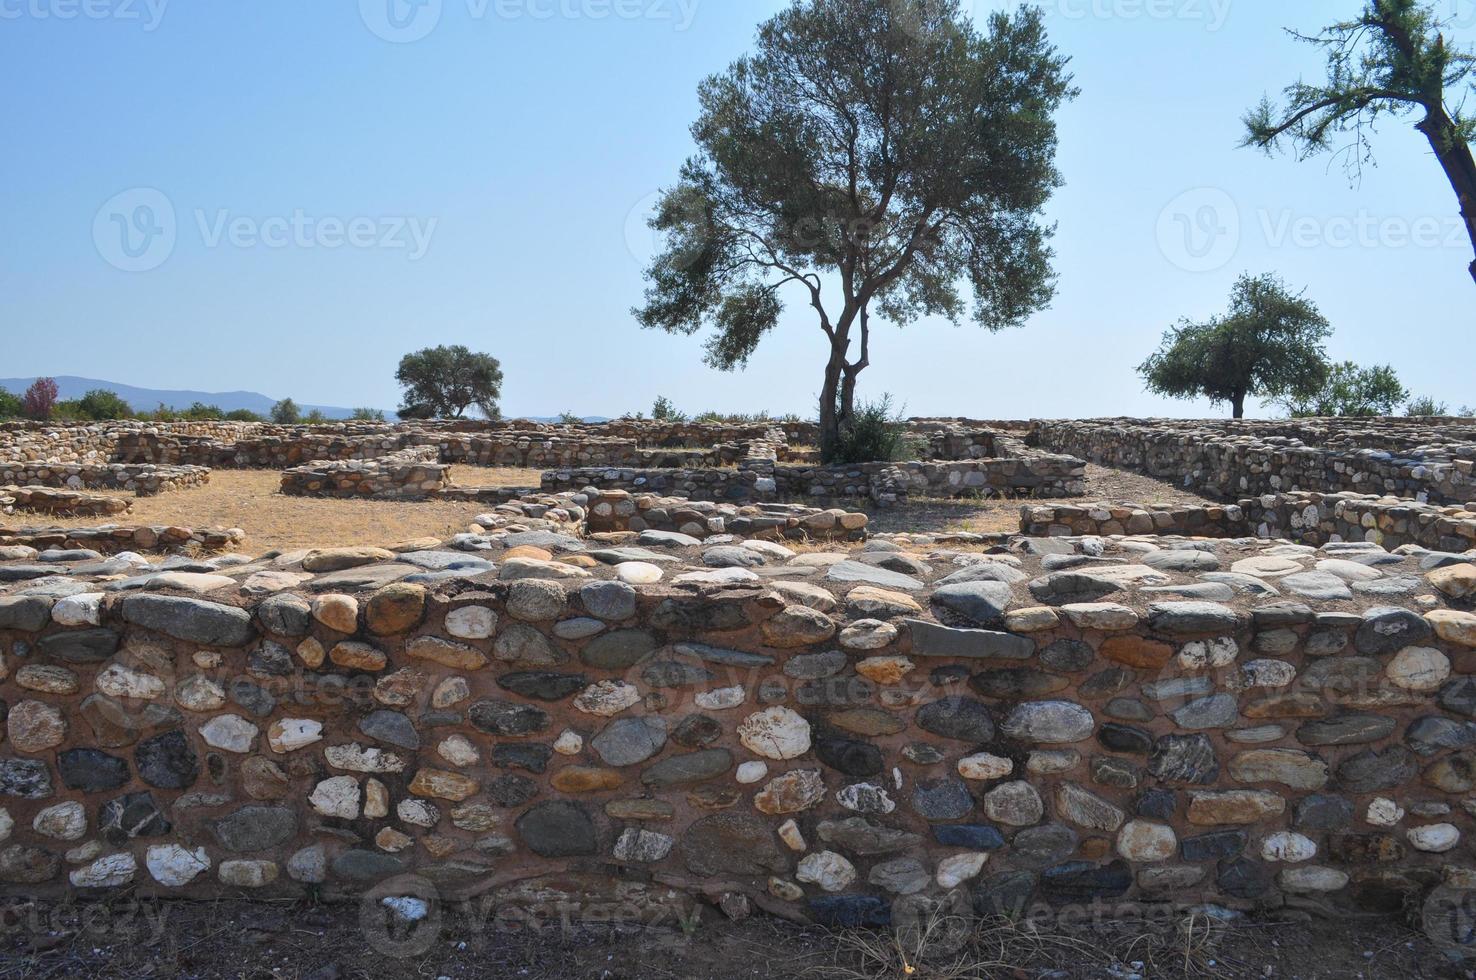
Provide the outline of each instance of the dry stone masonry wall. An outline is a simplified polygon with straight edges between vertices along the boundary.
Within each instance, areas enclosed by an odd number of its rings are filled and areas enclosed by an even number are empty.
[[[0,632],[6,736],[0,755],[0,885],[15,894],[139,892],[207,898],[245,887],[268,896],[390,894],[407,879],[444,896],[487,893],[503,904],[660,892],[832,923],[879,924],[917,897],[952,895],[977,911],[1134,898],[1255,906],[1394,911],[1444,883],[1474,884],[1471,837],[1476,801],[1475,567],[1470,555],[1348,544],[1081,538],[1020,539],[985,554],[978,536],[898,536],[849,551],[797,553],[776,542],[714,536],[700,544],[657,530],[584,541],[555,530],[526,530],[527,511],[489,515],[484,533],[415,552],[352,548],[126,569],[85,554],[0,550]]]

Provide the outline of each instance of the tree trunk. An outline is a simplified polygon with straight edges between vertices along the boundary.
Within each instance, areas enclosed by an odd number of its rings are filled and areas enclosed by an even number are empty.
[[[1457,196],[1461,215],[1475,252],[1476,248],[1476,163],[1469,145],[1460,138],[1453,122],[1444,110],[1432,110],[1417,128],[1426,136],[1450,183]],[[1476,260],[1468,267],[1472,276],[1476,281]]]
[[[1243,393],[1236,393],[1232,398],[1233,418],[1239,420],[1244,418],[1245,410],[1245,403],[1246,395]]]
[[[844,349],[833,344],[830,358],[826,366],[819,407],[820,445],[822,460],[826,462],[832,461],[838,441],[841,423],[839,389],[845,364]]]

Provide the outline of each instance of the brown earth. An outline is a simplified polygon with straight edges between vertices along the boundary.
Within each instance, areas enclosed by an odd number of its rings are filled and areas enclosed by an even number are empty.
[[[247,532],[246,551],[253,552],[362,544],[385,545],[422,537],[446,538],[465,531],[473,518],[491,509],[490,505],[473,503],[372,501],[295,497],[279,494],[280,475],[277,471],[216,469],[206,486],[137,499],[126,492],[109,492],[132,500],[132,511],[110,519],[105,523],[240,528]],[[539,470],[452,466],[452,484],[464,487],[539,486]],[[95,517],[56,518],[37,515],[16,515],[5,520],[15,524],[89,528],[105,522]]]
[[[446,914],[436,928],[386,930],[358,905],[234,901],[196,903],[117,899],[107,904],[47,906],[16,899],[0,902],[0,980],[83,977],[113,980],[160,977],[340,980],[515,978],[519,980],[732,980],[739,978],[807,978],[811,980],[1159,980],[1163,978],[1393,978],[1424,980],[1476,977],[1476,971],[1453,962],[1421,935],[1394,921],[1294,917],[1209,926],[1204,916],[1179,918],[1116,919],[1060,931],[1030,932],[1002,922],[978,927],[960,953],[904,964],[889,931],[833,933],[762,917],[732,923],[711,910],[687,928],[561,927],[545,922],[537,932],[514,922]]]

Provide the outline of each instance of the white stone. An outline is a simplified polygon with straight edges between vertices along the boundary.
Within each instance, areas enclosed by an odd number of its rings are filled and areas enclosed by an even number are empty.
[[[1118,631],[1130,629],[1137,625],[1140,617],[1132,609],[1117,603],[1081,603],[1064,605],[1061,610],[1078,628],[1111,631]]]
[[[133,670],[121,664],[113,663],[98,674],[95,680],[95,685],[98,691],[114,697],[154,700],[165,694],[166,686],[163,680],[155,676]]]
[[[1443,823],[1423,826],[1409,829],[1406,834],[1411,846],[1420,851],[1430,853],[1445,853],[1455,848],[1460,840],[1461,834],[1454,825]]]
[[[797,853],[802,853],[807,850],[808,846],[796,821],[792,818],[787,820],[779,827],[778,832],[781,839],[790,850]]]
[[[156,881],[168,887],[180,887],[188,884],[198,876],[210,869],[211,862],[203,846],[191,851],[177,844],[150,845],[146,853],[145,864],[149,872]]]
[[[399,920],[407,923],[411,923],[423,920],[429,915],[430,906],[425,900],[412,896],[390,896],[381,899],[381,905],[392,911]]]
[[[226,704],[226,692],[220,684],[205,675],[197,674],[191,676],[180,683],[174,694],[176,703],[187,710],[201,713],[215,710]]]
[[[465,767],[476,764],[480,759],[480,754],[475,745],[463,735],[453,734],[442,741],[437,748],[438,755],[443,759],[454,766]]]
[[[44,808],[37,813],[32,822],[33,830],[44,836],[59,840],[73,841],[81,838],[87,833],[87,822],[86,809],[80,802],[70,801]]]
[[[800,861],[796,877],[799,881],[817,885],[827,892],[841,892],[855,880],[857,873],[853,864],[844,857],[832,851],[822,851],[808,855]]]
[[[445,626],[447,633],[460,639],[472,640],[489,639],[495,632],[497,617],[492,609],[482,606],[467,606],[453,610],[445,615]]]
[[[969,852],[947,857],[940,861],[936,873],[936,879],[939,886],[945,889],[952,889],[963,883],[976,877],[981,872],[987,861],[989,854],[982,852]]]
[[[101,625],[101,605],[105,593],[84,593],[62,598],[52,608],[52,620],[60,625],[72,627]]]
[[[1182,647],[1178,655],[1179,665],[1187,670],[1199,670],[1225,667],[1233,663],[1239,654],[1238,643],[1231,637],[1221,637],[1209,640],[1200,640],[1189,642]]]
[[[761,582],[760,576],[746,568],[734,567],[684,573],[677,576],[673,581],[676,585],[722,586],[751,584]],[[617,568],[627,567],[623,564]]]
[[[273,751],[281,754],[297,750],[321,740],[323,727],[320,721],[308,719],[290,719],[280,719],[272,724],[268,732],[268,741]],[[334,766],[338,768],[349,768],[345,766]]]
[[[433,827],[439,819],[440,814],[435,806],[425,801],[416,799],[404,799],[398,804],[396,810],[399,819],[408,824],[425,827]]]
[[[70,864],[82,864],[91,862],[101,855],[104,849],[104,843],[99,840],[89,840],[82,844],[67,850],[64,855],[65,860]]]
[[[327,747],[323,752],[330,767],[343,770],[370,773],[396,773],[404,771],[406,767],[406,760],[401,756],[377,747],[366,748],[357,743]]]
[[[122,886],[132,880],[137,868],[136,860],[132,854],[124,852],[103,857],[84,867],[70,872],[69,878],[73,886],[94,888]]]
[[[582,712],[602,717],[612,717],[640,703],[642,698],[638,688],[624,681],[604,680],[590,686],[574,699],[573,705]]]
[[[768,775],[768,765],[761,761],[749,761],[741,764],[737,770],[736,779],[740,784],[749,785],[763,781]]]
[[[584,738],[572,730],[565,729],[555,742],[553,747],[555,751],[562,755],[569,756],[577,755],[583,750]]]
[[[214,717],[198,728],[202,738],[212,747],[239,754],[249,753],[260,730],[256,725],[236,715],[228,714]]]
[[[664,574],[661,568],[651,563],[638,562],[624,562],[616,566],[616,575],[619,580],[628,584],[637,585],[646,585],[658,583],[662,580]]]
[[[1386,673],[1393,684],[1406,690],[1424,692],[1437,690],[1449,677],[1452,669],[1449,659],[1439,650],[1422,647],[1410,647],[1399,652],[1387,666]]]
[[[1260,659],[1243,664],[1241,668],[1244,687],[1275,688],[1283,688],[1288,686],[1296,679],[1296,669],[1294,665],[1285,661],[1270,659]]]
[[[1393,827],[1405,818],[1406,811],[1394,801],[1389,799],[1380,797],[1370,802],[1366,815],[1366,820],[1370,825],[1385,827]]]
[[[1123,825],[1118,835],[1116,845],[1118,853],[1127,860],[1138,862],[1155,862],[1167,860],[1177,852],[1178,838],[1172,828],[1166,825],[1142,820],[1133,820]]]
[[[321,883],[327,879],[327,858],[325,848],[320,844],[314,844],[297,851],[288,859],[287,866],[288,874],[293,880],[306,883]]]
[[[359,818],[361,793],[357,778],[350,776],[339,776],[326,779],[318,783],[309,797],[309,801],[317,812],[324,816],[353,820]]]
[[[1271,834],[1262,842],[1261,853],[1262,859],[1271,862],[1299,863],[1310,860],[1317,855],[1317,846],[1314,841],[1299,833],[1284,831]]]
[[[6,808],[0,807],[0,843],[10,838],[14,829],[14,819]]]
[[[1328,892],[1340,890],[1348,884],[1349,876],[1344,872],[1331,868],[1316,866],[1283,869],[1278,875],[1278,882],[1284,890],[1294,892]]]
[[[887,793],[884,787],[871,783],[860,783],[846,786],[836,792],[835,796],[838,803],[845,808],[857,812],[868,813],[891,814],[896,808],[896,804]]]
[[[980,753],[961,759],[957,764],[957,770],[963,778],[973,780],[993,780],[1005,778],[1014,772],[1014,763],[1010,759],[986,753]]]
[[[236,887],[249,888],[263,887],[273,882],[277,878],[279,871],[275,862],[264,860],[229,860],[222,863],[218,870],[218,878],[224,884]]]
[[[766,758],[781,761],[797,758],[811,749],[811,730],[808,722],[791,709],[775,706],[749,716],[738,726],[737,732],[741,743],[751,751]]]
[[[742,685],[701,692],[696,695],[695,700],[698,707],[712,711],[728,710],[741,706],[746,698],[746,690]]]

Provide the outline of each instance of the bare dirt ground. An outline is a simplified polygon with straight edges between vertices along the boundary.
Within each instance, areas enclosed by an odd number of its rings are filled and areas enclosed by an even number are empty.
[[[109,519],[106,523],[241,528],[247,532],[246,548],[252,552],[364,544],[383,545],[425,537],[445,538],[464,531],[473,518],[491,507],[474,503],[369,501],[292,497],[279,494],[280,476],[277,471],[216,469],[207,486],[138,499],[125,492],[110,493],[133,500],[132,511]],[[464,487],[539,486],[540,470],[452,466],[452,484]],[[94,526],[105,522],[97,518],[56,518],[40,515],[16,515],[6,520],[16,524],[71,527]]]
[[[1453,962],[1421,936],[1394,921],[1251,919],[1210,928],[1202,915],[1192,931],[1188,919],[1110,921],[1071,930],[1030,933],[1001,921],[977,927],[959,953],[903,963],[890,931],[833,933],[761,917],[733,923],[713,914],[689,928],[620,929],[543,924],[538,931],[494,920],[472,921],[448,913],[435,924],[386,929],[359,906],[272,902],[165,903],[117,900],[105,906],[49,906],[18,900],[0,907],[0,978],[7,980],[62,978],[291,978],[295,980],[380,980],[386,978],[569,980],[735,980],[739,978],[807,978],[811,980],[1158,980],[1162,978],[1393,978],[1424,980],[1476,977],[1470,968]]]
[[[445,538],[464,531],[473,518],[489,509],[486,505],[443,502],[399,502],[291,497],[279,494],[280,476],[276,471],[216,469],[207,486],[138,499],[123,491],[107,493],[132,500],[132,511],[111,519],[109,523],[241,528],[247,532],[246,548],[252,552],[362,544],[387,545],[423,537]],[[915,499],[903,507],[881,509],[863,505],[872,515],[871,530],[881,532],[937,532],[1012,533],[1018,531],[1020,506],[1031,501],[1014,499]],[[1206,499],[1160,481],[1125,471],[1088,466],[1087,494],[1075,502],[1113,501],[1146,504],[1199,504]],[[541,470],[457,466],[451,469],[452,484],[463,487],[539,486]],[[104,523],[96,517],[55,518],[38,515],[17,515],[8,521],[20,525],[79,527]]]
[[[1032,503],[1051,503],[1047,500],[1011,499],[972,500],[968,499],[914,499],[906,507],[886,509],[867,508],[871,518],[870,530],[881,532],[929,532],[1014,533],[1019,531],[1020,507]],[[1087,491],[1083,497],[1059,501],[1064,504],[1109,501],[1116,503],[1159,504],[1194,506],[1211,499],[1146,476],[1127,471],[1087,465]]]

